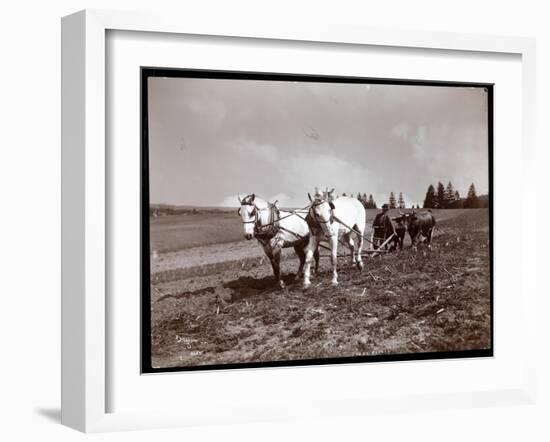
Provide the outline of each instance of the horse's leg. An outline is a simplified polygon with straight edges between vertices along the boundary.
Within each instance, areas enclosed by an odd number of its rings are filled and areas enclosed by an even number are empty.
[[[357,232],[357,239],[358,243],[357,248],[357,253],[356,264],[358,269],[361,270],[363,269],[362,254],[361,254],[364,242],[363,234],[356,226]]]
[[[276,281],[281,288],[284,288],[285,286],[280,276],[280,264],[281,248],[279,247],[272,248],[268,245],[264,245],[264,250],[266,254],[270,260],[275,278]]]
[[[390,248],[389,249],[389,251],[390,253],[394,251],[396,247],[395,244],[395,240],[393,239],[386,245],[386,249]],[[387,235],[386,240],[390,237],[388,236]]]
[[[280,273],[280,267],[281,253],[282,249],[279,247],[275,247],[273,250],[273,258],[272,263],[275,276],[276,279],[281,289],[284,289],[285,287],[284,281],[282,279]]]
[[[303,283],[304,289],[309,288],[311,284],[310,279],[310,273],[311,263],[313,259],[313,256],[318,247],[318,243],[319,243],[318,239],[315,235],[311,234],[310,236],[306,254],[304,272],[304,285]]]
[[[345,237],[348,247],[350,248],[351,254],[351,264],[354,265],[356,264],[355,247],[354,241],[352,237],[352,233],[350,231],[347,235],[346,233],[346,239]]]
[[[416,243],[417,239],[417,235],[419,234],[412,235],[412,234],[410,235],[411,239],[411,247],[415,252],[417,249]]]
[[[319,262],[320,256],[319,247],[317,247],[314,252],[315,268],[314,270],[317,275],[319,271]]]
[[[337,255],[338,239],[338,235],[336,234],[330,238],[331,257],[331,261],[333,268],[333,277],[331,282],[333,286],[337,286],[338,285],[337,274]]]
[[[299,245],[293,247],[298,257],[300,262],[298,271],[295,277],[295,280],[297,280],[301,277],[303,269],[305,262],[305,258],[306,254],[303,247]]]
[[[427,231],[426,240],[427,244],[429,249],[431,250],[431,242],[433,230],[433,228],[430,228],[428,232]]]

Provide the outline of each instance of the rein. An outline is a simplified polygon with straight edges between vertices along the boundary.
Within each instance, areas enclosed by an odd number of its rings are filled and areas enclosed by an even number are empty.
[[[299,218],[305,219],[300,216],[298,212],[304,212],[312,206],[309,205],[302,208],[294,210],[282,217],[277,216],[277,220],[271,221],[266,224],[259,226],[262,227],[267,227],[272,225],[280,221],[295,215],[301,217]],[[242,221],[243,224],[255,223],[259,223],[260,220],[258,216],[257,212],[266,209],[260,209],[254,204],[250,202],[241,202],[241,207],[246,205],[254,207],[255,211],[255,219],[250,221]],[[279,210],[276,206],[276,203],[271,203],[267,202],[268,208],[272,208],[276,210],[278,216]],[[240,215],[240,208],[239,213]]]
[[[312,225],[312,227],[321,228],[320,223],[326,224],[336,222],[338,223],[359,235],[361,235],[363,239],[367,241],[368,243],[373,244],[373,242],[366,236],[361,234],[355,229],[349,226],[338,218],[333,212],[334,209],[331,206],[331,216],[329,221],[320,220],[316,215],[314,210],[311,210],[312,208],[325,202],[325,200],[321,200],[316,202],[311,205],[309,213],[313,213],[308,224]],[[396,234],[394,233],[391,237],[392,237]]]

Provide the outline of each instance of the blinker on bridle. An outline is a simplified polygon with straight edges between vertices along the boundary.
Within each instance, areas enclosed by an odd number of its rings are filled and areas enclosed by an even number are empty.
[[[243,224],[256,223],[258,220],[257,213],[258,215],[258,209],[255,204],[254,204],[250,202],[243,202],[237,212],[238,212],[239,217],[241,214],[241,210],[242,206],[248,205],[254,207],[253,211],[249,215],[254,217],[254,219],[249,221],[243,221],[242,220]]]
[[[250,216],[255,218],[252,220],[246,221],[242,221],[243,224],[248,224],[253,223],[257,226],[256,227],[254,227],[259,229],[267,226],[263,226],[259,225],[260,218],[259,220],[258,214],[262,209],[258,208],[253,202],[249,201],[245,201],[241,202],[241,208],[239,208],[238,211],[239,217],[241,214],[241,210],[242,206],[249,205],[247,206],[252,206],[254,208],[252,212],[251,211]],[[276,200],[274,203],[272,203],[268,202],[268,205],[267,209],[269,209],[273,210],[277,202]],[[273,223],[274,222],[269,223],[272,225]]]
[[[331,212],[331,215],[328,221],[323,220],[318,217],[317,213],[313,209],[318,206],[326,202],[328,203],[330,208],[331,208],[331,211],[335,209],[335,207],[332,201],[327,201],[323,199],[324,200],[318,200],[311,205],[311,211],[313,215],[313,217],[317,223],[326,224],[332,223],[334,219],[334,216]]]

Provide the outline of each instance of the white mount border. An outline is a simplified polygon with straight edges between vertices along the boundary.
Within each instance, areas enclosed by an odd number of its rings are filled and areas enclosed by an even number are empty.
[[[106,100],[105,69],[105,42],[107,30],[139,31],[351,44],[517,54],[522,57],[523,93],[523,189],[535,188],[534,160],[535,122],[535,40],[528,38],[371,29],[338,25],[277,23],[264,22],[248,23],[199,19],[194,16],[181,17],[159,16],[150,14],[94,10],[87,10],[62,18],[62,424],[87,432],[177,426],[208,422],[208,417],[190,422],[176,412],[172,414],[134,414],[106,413],[106,261],[106,156],[105,133]],[[467,395],[447,394],[409,398],[384,398],[373,403],[366,400],[319,404],[317,414],[328,415],[339,409],[337,414],[356,415],[373,411],[381,412],[514,404],[533,403],[535,395],[535,326],[527,324],[532,338],[523,389],[483,392]],[[524,294],[526,307],[531,317],[536,317],[536,292]],[[524,191],[524,207],[535,207],[535,195]],[[522,266],[524,274],[528,271],[534,280],[535,271]]]

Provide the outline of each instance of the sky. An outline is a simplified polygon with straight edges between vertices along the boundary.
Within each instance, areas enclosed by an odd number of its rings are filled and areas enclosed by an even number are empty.
[[[302,207],[308,203],[307,193],[317,188],[335,188],[339,194],[371,193],[379,205],[388,200],[391,190],[398,196],[401,191],[408,206],[422,203],[428,186],[441,181],[446,186],[449,180],[464,198],[470,184],[474,182],[478,195],[488,192],[488,138],[487,93],[483,88],[438,86],[326,83],[231,79],[204,79],[149,77],[149,128],[150,202],[181,205],[238,207],[237,195],[254,193],[271,201],[278,200],[281,207]]]

